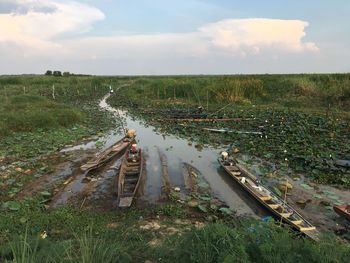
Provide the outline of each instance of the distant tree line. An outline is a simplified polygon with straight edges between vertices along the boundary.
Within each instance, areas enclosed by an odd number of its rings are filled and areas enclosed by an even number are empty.
[[[76,74],[68,72],[64,72],[62,73],[61,71],[57,71],[47,70],[45,74],[47,76],[63,77],[74,76],[88,76],[90,75],[80,74]]]

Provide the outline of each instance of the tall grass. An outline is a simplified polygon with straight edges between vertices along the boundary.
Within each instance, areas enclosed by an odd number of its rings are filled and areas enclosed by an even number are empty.
[[[83,116],[79,111],[68,106],[51,101],[43,97],[31,95],[21,95],[19,96],[14,96],[6,102],[0,106],[0,135],[5,135],[13,132],[24,131],[32,131],[39,128],[46,129],[71,126],[81,121]]]
[[[55,263],[66,262],[97,263],[132,262],[132,257],[128,254],[127,249],[120,244],[111,242],[109,243],[104,240],[93,237],[92,229],[91,227],[83,234],[75,234],[75,240],[57,241],[43,239],[38,236],[32,237],[29,236],[27,230],[24,236],[15,237],[7,246],[0,247],[0,262],[27,263]]]
[[[193,230],[183,235],[168,239],[158,251],[158,256],[162,258],[162,262],[199,262],[203,263],[210,262],[233,262],[290,263],[301,262],[299,263],[348,262],[350,254],[350,249],[348,245],[336,241],[332,238],[328,239],[323,239],[318,243],[307,240],[294,237],[286,230],[274,225],[265,223],[257,223],[251,225],[241,226],[236,228],[232,228],[224,224],[211,224],[199,230]]]
[[[253,75],[231,76],[196,76],[190,77],[186,76],[172,77],[149,77],[135,78],[134,84],[128,89],[123,90],[127,98],[136,104],[157,106],[165,104],[167,105],[172,104],[181,106],[181,102],[188,105],[194,104],[205,105],[208,103],[212,105],[217,105],[233,103],[275,104],[282,106],[287,106],[311,108],[336,108],[342,110],[350,110],[350,74],[342,74],[324,75],[311,74],[309,75]]]
[[[28,236],[28,229],[26,229],[24,235],[15,237],[5,246],[0,247],[0,262],[26,263],[45,263],[62,262],[58,255],[64,251],[62,245],[55,245],[49,241],[41,239],[39,236],[34,237]]]

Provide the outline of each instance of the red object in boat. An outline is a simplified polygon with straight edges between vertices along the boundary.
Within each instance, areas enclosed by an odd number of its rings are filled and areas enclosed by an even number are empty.
[[[349,221],[350,219],[350,205],[342,205],[338,206],[334,206],[333,208],[336,213],[347,218]]]

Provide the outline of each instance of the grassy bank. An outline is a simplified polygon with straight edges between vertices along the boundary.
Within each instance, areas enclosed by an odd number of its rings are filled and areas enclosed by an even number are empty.
[[[7,136],[16,132],[31,132],[39,129],[44,130],[56,129],[63,127],[69,127],[81,123],[84,117],[80,111],[64,104],[51,101],[44,97],[29,95],[12,96],[10,99],[1,105],[0,114],[0,135]]]
[[[347,262],[349,255],[349,247],[329,236],[324,238],[318,243],[302,239],[292,234],[285,229],[268,222],[257,221],[249,219],[229,218],[212,223],[203,224],[199,217],[192,222],[188,220],[189,216],[180,205],[169,205],[163,208],[140,210],[131,210],[99,214],[87,211],[79,211],[67,207],[50,211],[40,210],[39,206],[27,201],[19,212],[1,212],[0,217],[0,260],[6,262],[144,262],[148,259],[152,262],[282,262]],[[176,215],[178,210],[182,211],[181,216]]]

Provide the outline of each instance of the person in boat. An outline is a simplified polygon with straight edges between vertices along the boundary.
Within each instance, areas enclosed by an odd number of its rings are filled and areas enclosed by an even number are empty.
[[[222,161],[227,161],[228,159],[228,153],[225,151],[224,150],[221,154]]]
[[[221,158],[223,163],[226,164],[230,163],[229,162],[229,156],[228,152],[224,151],[221,153]]]
[[[138,150],[136,142],[135,144],[132,144],[132,145],[129,152],[129,158],[132,160],[130,161],[137,162],[139,156],[138,155]]]
[[[198,106],[200,107],[197,107],[197,113],[203,113],[204,110],[202,106]]]

